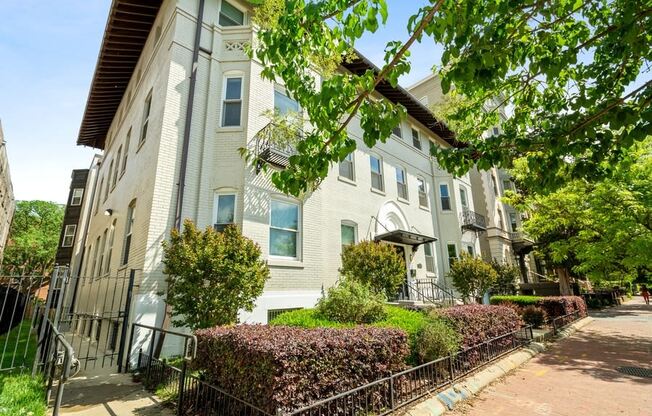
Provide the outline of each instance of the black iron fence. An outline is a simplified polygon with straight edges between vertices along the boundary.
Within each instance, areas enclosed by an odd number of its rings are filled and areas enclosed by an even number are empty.
[[[552,319],[550,323],[553,329],[553,333],[556,335],[559,331],[559,330],[568,325],[578,320],[582,317],[580,311],[576,310],[571,313],[556,317]]]
[[[188,357],[178,360],[179,364],[153,357],[153,350],[146,352],[139,350],[134,370],[137,376],[147,388],[167,398],[175,405],[178,415],[190,414],[200,416],[218,415],[287,416],[386,415],[445,387],[452,385],[456,380],[517,349],[530,342],[533,338],[532,326],[528,326],[495,338],[440,359],[408,369],[404,371],[314,403],[304,408],[293,410],[279,410],[273,415],[240,398],[235,397],[223,389],[208,383],[195,374],[191,374],[188,368]]]
[[[444,306],[453,306],[455,303],[454,296],[452,292],[437,284],[434,279],[429,278],[415,279],[410,282],[404,282],[399,289],[396,300],[403,301],[407,300],[416,301]]]

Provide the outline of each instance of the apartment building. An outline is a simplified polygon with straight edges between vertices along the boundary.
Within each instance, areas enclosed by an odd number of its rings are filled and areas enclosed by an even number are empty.
[[[522,281],[526,283],[536,282],[541,274],[534,257],[531,253],[534,246],[534,241],[520,230],[523,217],[527,213],[521,213],[501,200],[507,190],[515,190],[513,182],[507,170],[495,167],[484,171],[474,168],[468,174],[471,184],[471,194],[476,212],[469,212],[461,219],[462,223],[477,217],[482,219],[486,228],[477,236],[480,243],[482,257],[487,261],[495,260],[512,264],[518,265],[521,272]],[[408,89],[416,97],[425,105],[432,106],[443,101],[443,95],[438,77],[433,74],[417,82]],[[500,126],[496,126],[484,133],[485,137],[501,134]],[[498,108],[499,113],[502,120],[507,118],[504,108]]]
[[[243,322],[263,322],[281,310],[313,306],[325,289],[337,282],[342,247],[365,238],[393,244],[406,256],[406,281],[429,280],[447,288],[446,276],[451,260],[463,250],[474,253],[481,252],[475,228],[483,225],[476,221],[462,226],[460,219],[466,211],[474,212],[471,177],[453,178],[428,157],[429,145],[452,146],[452,135],[423,104],[406,90],[381,83],[376,93],[407,107],[408,116],[387,142],[369,150],[364,144],[358,119],[351,123],[348,131],[359,147],[341,164],[332,166],[328,176],[317,190],[297,199],[280,193],[270,182],[269,174],[246,164],[238,149],[248,147],[265,159],[272,169],[283,169],[292,150],[278,146],[266,139],[270,121],[265,112],[298,110],[298,104],[287,95],[282,84],[261,79],[262,64],[244,54],[245,45],[254,39],[247,2],[235,0],[172,0],[139,2],[114,0],[77,143],[104,151],[94,179],[87,181],[89,221],[82,240],[75,240],[81,255],[71,263],[81,276],[118,275],[130,269],[140,270],[132,309],[139,322],[158,324],[162,323],[166,288],[161,245],[172,228],[188,217],[200,227],[214,226],[218,230],[231,223],[259,244],[272,274],[253,312],[240,315]],[[361,56],[340,70],[355,72],[374,68],[370,62]]]
[[[15,209],[15,202],[10,172],[5,140],[1,122],[0,123],[0,261],[2,258],[6,245]]]

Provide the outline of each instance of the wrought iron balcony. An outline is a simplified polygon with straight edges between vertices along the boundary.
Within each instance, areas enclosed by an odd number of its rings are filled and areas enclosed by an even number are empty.
[[[255,135],[256,144],[255,155],[258,160],[256,172],[259,172],[263,164],[268,164],[280,169],[286,168],[289,164],[289,158],[293,155],[297,153],[294,145],[301,137],[302,133],[299,131],[292,131],[288,128],[284,128],[273,123],[269,123]]]
[[[469,210],[465,210],[460,216],[460,221],[462,230],[480,231],[486,231],[486,221],[484,216],[478,213]]]
[[[519,254],[526,254],[532,251],[533,247],[535,243],[533,239],[526,234],[522,232],[510,232],[509,237],[511,241],[515,252]]]

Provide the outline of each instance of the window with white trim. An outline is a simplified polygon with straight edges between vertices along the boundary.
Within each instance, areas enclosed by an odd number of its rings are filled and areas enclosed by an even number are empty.
[[[462,207],[463,211],[467,211],[469,208],[466,189],[464,187],[460,186],[460,203]]]
[[[130,127],[127,133],[124,148],[124,155],[122,160],[121,175],[126,171],[128,156],[129,151],[132,128]]]
[[[146,140],[148,129],[149,120],[151,111],[152,95],[153,91],[151,88],[145,100],[144,104],[143,113],[143,117],[141,123],[140,135],[139,142],[139,146]]]
[[[270,229],[269,252],[270,256],[297,259],[299,256],[300,234],[300,210],[298,204],[286,201],[275,200],[271,200],[270,205]]]
[[[101,243],[99,253],[98,268],[97,268],[99,276],[100,275],[104,274],[105,256],[106,252],[105,254],[106,245],[107,241],[108,229],[105,229],[102,235]]]
[[[498,209],[497,211],[498,221],[498,225],[499,229],[504,230],[505,230],[505,226],[503,217],[503,213],[501,209]]]
[[[282,116],[296,114],[300,113],[300,107],[298,102],[291,98],[289,96],[285,87],[279,84],[274,84],[274,106],[275,112]]]
[[[448,243],[447,246],[448,259],[449,263],[449,267],[451,267],[458,257],[457,252],[456,245],[453,243]]]
[[[451,199],[450,197],[448,184],[440,184],[439,189],[440,187],[440,193],[441,209],[444,211],[450,211],[451,209]]]
[[[435,273],[435,259],[434,259],[432,243],[431,242],[423,244],[425,257],[426,271],[430,273]]]
[[[92,263],[90,277],[95,277],[95,273],[97,269],[97,263],[98,253],[100,242],[101,237],[99,235],[96,240]]]
[[[120,170],[119,166],[120,166],[122,155],[122,147],[121,145],[118,149],[115,160],[116,161],[115,166],[113,173],[112,187],[115,187],[117,183],[118,179],[118,174]]]
[[[86,252],[84,259],[84,269],[83,275],[84,277],[88,276],[87,271],[88,273],[88,265],[90,262],[91,258],[90,258],[92,250],[92,243],[91,245],[87,247]]]
[[[70,206],[77,206],[81,205],[84,191],[84,188],[74,188],[72,194]]]
[[[495,175],[492,173],[491,177],[493,190],[495,196],[498,196],[499,194],[497,183],[497,181]]]
[[[111,188],[112,190],[111,182],[113,175],[114,164],[114,160],[112,160],[110,164],[109,171],[108,170],[107,180],[104,197],[104,201],[106,201],[110,192]]]
[[[106,252],[106,257],[105,261],[104,274],[108,274],[110,271],[110,267],[111,263],[112,253],[114,242],[116,222],[115,218],[110,227],[109,232],[107,245]]]
[[[426,208],[429,206],[428,201],[427,190],[425,180],[422,178],[418,177],[417,179],[418,187],[419,205]]]
[[[469,255],[473,257],[475,254],[474,246],[470,245],[467,245],[467,251]]]
[[[407,179],[406,174],[404,169],[400,167],[396,167],[396,173],[397,191],[398,197],[407,200],[408,198],[408,194]]]
[[[499,128],[496,126],[494,126],[493,129],[493,135],[495,136],[499,135],[500,131],[499,133]]]
[[[219,232],[222,232],[227,226],[235,223],[236,195],[234,194],[216,194],[214,200],[214,229]]]
[[[510,225],[512,233],[513,232],[517,232],[517,226],[518,228],[517,221],[517,216],[515,212],[509,212]]]
[[[352,181],[355,180],[355,175],[354,156],[353,152],[346,156],[344,160],[339,163],[339,176],[348,179]]]
[[[226,0],[222,0],[219,15],[219,25],[227,27],[236,26],[244,26],[244,13]]]
[[[382,166],[382,160],[377,157],[370,155],[371,184],[372,188],[380,191],[384,191],[384,184]]]
[[[104,183],[104,178],[102,178],[100,182],[100,186],[99,186],[97,195],[95,199],[95,205],[94,214],[97,214],[101,203],[100,201]]]
[[[402,127],[400,123],[395,127],[393,128],[392,133],[393,134],[398,137],[401,138],[402,138]]]
[[[357,240],[357,226],[355,223],[348,221],[342,221],[341,226],[341,240],[342,252],[345,247],[355,244]]]
[[[503,179],[503,192],[514,189],[512,187],[512,183],[509,179],[505,179],[504,181]]]
[[[242,95],[242,83],[243,79],[242,76],[228,76],[225,78],[223,107],[222,112],[222,127],[236,127],[241,125]]]
[[[419,131],[413,128],[411,130],[413,146],[418,149],[420,150],[422,149],[422,145],[419,133]]]
[[[128,208],[126,220],[125,230],[125,234],[122,253],[122,258],[121,265],[126,265],[129,260],[130,250],[132,239],[133,228],[135,217],[135,207],[136,202],[135,200],[130,203]]]
[[[62,241],[62,247],[72,247],[74,243],[74,239],[76,231],[77,225],[75,224],[67,224],[64,229],[64,233]]]

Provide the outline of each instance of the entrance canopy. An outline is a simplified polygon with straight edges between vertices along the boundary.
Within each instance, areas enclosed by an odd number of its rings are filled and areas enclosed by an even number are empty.
[[[433,242],[437,240],[436,238],[420,234],[399,229],[382,234],[375,237],[375,241],[384,241],[412,246],[414,249],[420,245],[427,243]]]

